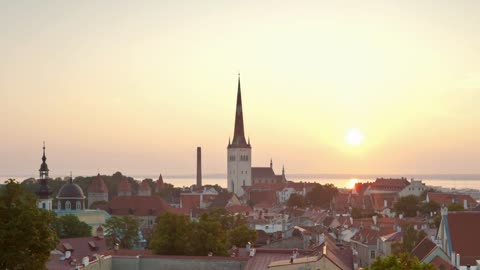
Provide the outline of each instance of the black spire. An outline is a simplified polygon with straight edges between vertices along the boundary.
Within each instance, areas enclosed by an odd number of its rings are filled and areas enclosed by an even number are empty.
[[[37,196],[38,194],[39,198],[44,199],[49,198],[52,193],[51,192],[48,186],[48,173],[49,171],[48,166],[46,162],[45,147],[45,142],[43,142],[43,151],[42,162],[41,166],[39,170],[40,174],[40,186],[38,191],[37,192]]]
[[[239,73],[238,82],[237,99],[236,108],[235,121],[234,134],[233,139],[229,147],[250,147],[245,138],[244,132],[243,113],[242,109],[241,90],[240,79],[240,75]]]
[[[42,162],[41,166],[39,170],[40,174],[40,178],[48,178],[48,173],[49,171],[48,166],[46,162],[47,159],[45,153],[45,142],[43,142],[43,151]]]

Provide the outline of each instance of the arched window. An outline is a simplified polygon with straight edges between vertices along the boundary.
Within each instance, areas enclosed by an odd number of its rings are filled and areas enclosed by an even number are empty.
[[[70,201],[66,201],[65,206],[65,210],[71,210],[71,205]]]
[[[82,202],[78,201],[76,203],[76,210],[81,210],[81,203]]]
[[[58,201],[57,209],[60,210],[61,210],[61,203],[62,202]]]

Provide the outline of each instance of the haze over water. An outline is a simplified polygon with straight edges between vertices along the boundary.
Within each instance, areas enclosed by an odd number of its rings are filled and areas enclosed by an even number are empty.
[[[464,188],[470,188],[480,190],[480,175],[387,175],[381,177],[406,177],[409,181],[412,177],[416,180],[423,180],[423,182],[430,186],[439,186],[447,188],[455,188],[459,189]],[[287,178],[292,181],[299,182],[315,182],[323,184],[331,183],[340,188],[351,188],[352,179],[362,182],[374,181],[377,176],[373,175],[356,175],[322,174],[294,174],[292,175],[287,175]],[[164,181],[178,187],[190,186],[196,183],[196,179],[194,175],[164,175],[163,177]],[[226,178],[220,174],[214,175],[207,175],[203,177],[203,184],[217,185],[226,188]],[[13,178],[21,181],[30,177],[37,177],[35,176],[22,175],[16,176],[10,176],[0,175],[0,185],[10,178]],[[158,179],[158,175],[131,175],[137,180],[142,180],[146,178]],[[58,177],[65,177],[53,175],[53,178]]]

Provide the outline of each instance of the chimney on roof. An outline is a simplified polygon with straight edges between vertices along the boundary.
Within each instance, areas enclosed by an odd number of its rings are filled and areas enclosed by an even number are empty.
[[[374,225],[377,225],[377,216],[375,215],[373,216],[372,217],[372,218]]]
[[[197,147],[197,174],[196,176],[197,182],[196,181],[197,189],[202,187],[202,172],[201,155],[201,147]]]
[[[451,264],[455,266],[456,266],[455,259],[455,254],[456,254],[453,250],[451,253]]]
[[[464,209],[468,209],[468,204],[466,199],[464,199]]]
[[[460,263],[460,255],[458,252],[456,255],[456,265],[457,269],[460,269],[461,264]]]
[[[448,214],[448,207],[444,206],[442,207],[441,208],[441,216],[447,216]]]

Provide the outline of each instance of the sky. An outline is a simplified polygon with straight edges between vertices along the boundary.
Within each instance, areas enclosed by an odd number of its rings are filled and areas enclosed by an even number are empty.
[[[268,166],[271,157],[277,174],[283,164],[287,173],[411,174],[448,173],[471,174],[480,173],[480,102],[480,1],[440,1],[94,1],[68,1],[0,1],[0,175],[37,174],[41,160],[42,142],[46,140],[48,163],[53,175],[110,173],[121,171],[127,174],[195,174],[196,146],[202,146],[204,173],[226,173],[227,141],[233,136],[237,75],[241,73],[243,108],[246,136],[251,138],[253,166]],[[352,144],[344,139],[353,136],[348,130],[355,130],[353,137],[364,139]]]

